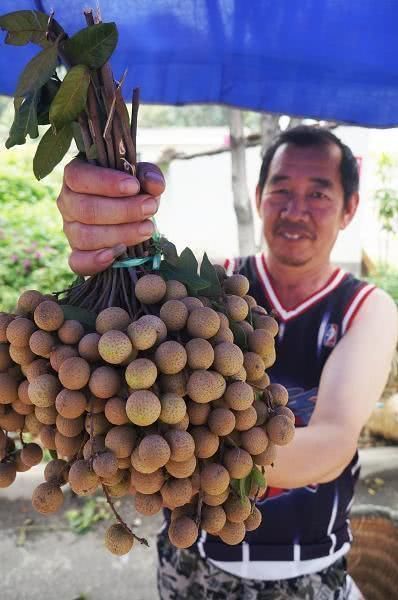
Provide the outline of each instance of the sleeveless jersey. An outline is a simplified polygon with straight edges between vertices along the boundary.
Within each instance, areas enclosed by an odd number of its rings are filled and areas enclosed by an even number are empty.
[[[360,473],[357,452],[342,474],[331,482],[292,489],[267,488],[265,496],[256,503],[262,514],[262,523],[258,529],[247,534],[243,544],[229,547],[218,538],[202,532],[197,545],[201,555],[226,571],[241,577],[268,580],[285,579],[319,571],[329,566],[349,550],[351,539],[348,515],[353,499],[354,485]],[[259,304],[274,314],[279,324],[279,332],[276,341],[276,362],[267,372],[272,381],[283,384],[289,391],[288,407],[294,412],[297,426],[307,426],[314,408],[322,370],[328,357],[335,346],[348,329],[360,307],[374,287],[337,268],[323,287],[299,305],[288,310],[283,307],[272,287],[264,256],[260,255],[227,261],[225,265],[228,273],[237,272],[244,274],[251,283],[249,292]],[[316,461],[316,447],[312,458]]]

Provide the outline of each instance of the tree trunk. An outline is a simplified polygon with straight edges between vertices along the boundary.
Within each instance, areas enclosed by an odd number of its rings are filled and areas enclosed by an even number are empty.
[[[255,243],[253,213],[247,184],[246,165],[245,145],[242,116],[242,112],[237,109],[228,109],[228,116],[230,132],[231,161],[232,173],[232,187],[234,207],[238,223],[239,251],[241,256],[245,256],[255,253]]]
[[[267,149],[273,140],[280,132],[280,128],[279,123],[280,115],[276,115],[267,113],[263,113],[261,116],[261,156],[263,157]]]

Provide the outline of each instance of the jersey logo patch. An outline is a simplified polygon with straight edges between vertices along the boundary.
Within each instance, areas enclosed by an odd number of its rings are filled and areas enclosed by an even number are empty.
[[[324,335],[323,342],[323,346],[330,348],[336,347],[335,346],[337,342],[338,332],[338,325],[333,323],[330,323],[327,328]]]

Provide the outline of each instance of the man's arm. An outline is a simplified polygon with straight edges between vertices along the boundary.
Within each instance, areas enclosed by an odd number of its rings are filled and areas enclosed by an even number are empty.
[[[286,488],[292,488],[331,481],[337,477],[349,463],[355,452],[360,431],[368,419],[385,386],[396,346],[398,329],[397,308],[391,297],[378,288],[369,295],[348,331],[335,348],[328,359],[322,373],[315,410],[307,427],[297,429],[294,440],[287,446],[278,449],[275,467],[267,467],[268,485]]]

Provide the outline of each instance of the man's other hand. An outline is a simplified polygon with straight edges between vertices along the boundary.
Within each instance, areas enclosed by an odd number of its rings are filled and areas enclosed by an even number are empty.
[[[158,210],[161,195],[165,188],[165,181],[159,168],[149,163],[138,163],[136,177],[113,169],[104,168],[86,163],[78,159],[74,159],[65,167],[63,185],[56,203],[63,219],[63,228],[71,248],[69,263],[72,270],[80,275],[91,275],[106,269],[116,257],[123,253],[127,247],[138,244],[150,238],[155,227],[150,219]]]

